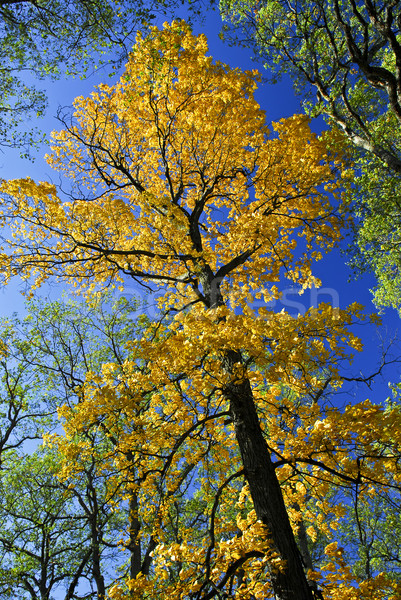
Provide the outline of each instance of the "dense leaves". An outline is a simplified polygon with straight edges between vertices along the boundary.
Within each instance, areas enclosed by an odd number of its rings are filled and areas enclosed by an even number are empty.
[[[50,334],[39,336],[55,362],[52,380],[67,390],[60,412],[65,432],[47,436],[46,442],[60,458],[60,484],[84,480],[95,470],[98,480],[91,493],[101,488],[105,514],[125,515],[119,544],[130,563],[108,586],[101,572],[100,544],[111,544],[100,523],[93,529],[91,563],[99,599],[107,589],[109,598],[176,598],[202,600],[216,598],[296,600],[395,599],[399,593],[398,572],[382,573],[378,561],[362,574],[355,556],[346,561],[341,543],[347,532],[340,529],[344,519],[352,526],[350,497],[366,510],[377,493],[398,503],[401,414],[397,404],[384,408],[367,401],[336,408],[326,397],[342,387],[341,369],[362,346],[350,327],[364,316],[356,303],[344,311],[325,304],[296,317],[264,307],[254,311],[252,298],[277,299],[282,275],[304,288],[316,282],[311,263],[339,241],[344,220],[336,199],[342,188],[341,161],[312,131],[303,115],[281,120],[270,133],[253,94],[258,76],[211,61],[204,36],[194,37],[186,23],[174,23],[138,39],[122,79],[114,86],[100,85],[89,98],[77,98],[73,117],[63,116],[65,129],[55,135],[49,163],[69,178],[68,196],[50,184],[26,179],[2,182],[1,218],[11,231],[0,256],[4,278],[19,274],[38,285],[51,276],[85,288],[94,308],[106,286],[135,282],[149,290],[163,289],[158,322],[126,323],[103,311],[99,348],[90,328],[99,318],[82,321],[91,325],[84,336],[75,315],[49,310]]]
[[[0,145],[19,148],[29,155],[34,143],[40,140],[39,132],[34,129],[30,132],[26,125],[27,119],[43,116],[47,103],[46,94],[39,80],[50,80],[64,75],[83,77],[95,69],[107,64],[109,69],[121,66],[127,58],[138,29],[145,28],[158,16],[176,14],[179,9],[177,3],[166,0],[147,2],[140,0],[77,0],[66,2],[55,0],[48,2],[25,1],[19,2],[3,0],[0,4],[0,85],[1,92],[0,115]],[[186,11],[194,16],[200,9],[191,1]]]
[[[228,36],[254,47],[275,79],[287,72],[291,77],[297,91],[303,96],[305,109],[312,115],[324,115],[335,129],[333,137],[334,144],[347,145],[354,172],[354,179],[350,194],[358,225],[356,248],[349,247],[356,269],[373,269],[378,282],[375,298],[378,304],[400,308],[400,240],[399,196],[401,161],[399,132],[401,119],[400,72],[401,58],[400,33],[401,3],[397,0],[315,0],[311,2],[279,0],[268,1],[260,4],[251,0],[229,0],[221,3],[222,14],[232,23],[227,29]]]

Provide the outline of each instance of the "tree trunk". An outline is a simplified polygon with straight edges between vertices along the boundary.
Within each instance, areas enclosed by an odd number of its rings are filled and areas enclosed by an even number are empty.
[[[141,542],[139,537],[140,525],[138,517],[138,497],[137,493],[133,491],[131,494],[129,502],[129,534],[130,536],[128,548],[130,552],[130,578],[134,580],[141,571],[142,566],[141,559]]]
[[[226,387],[225,394],[230,403],[230,410],[235,427],[236,437],[241,454],[245,478],[249,486],[256,514],[269,531],[274,549],[284,563],[282,569],[271,568],[271,581],[276,600],[313,600],[313,593],[308,583],[303,567],[301,555],[297,546],[290,523],[280,487],[265,439],[262,433],[249,381],[245,377],[243,380],[230,382]],[[225,370],[231,375],[234,371],[234,365],[242,362],[240,352],[228,351],[225,356]]]
[[[304,569],[301,555],[297,545],[284,502],[281,490],[265,439],[261,429],[249,380],[245,377],[241,378],[235,376],[235,365],[244,363],[240,351],[225,351],[223,362],[223,370],[232,378],[223,391],[229,402],[229,408],[234,424],[237,442],[240,450],[245,478],[248,483],[257,518],[267,527],[272,547],[282,562],[281,569],[271,566],[270,575],[273,590],[276,600],[314,600],[314,594],[308,583]],[[205,265],[200,275],[206,306],[214,308],[225,304],[220,289],[222,278],[214,277],[211,268]]]
[[[97,600],[104,600],[106,596],[106,588],[101,566],[101,552],[100,548],[101,538],[101,534],[98,521],[99,511],[96,494],[92,479],[89,473],[88,474],[89,479],[87,490],[90,498],[91,514],[89,515],[89,519],[91,531],[91,547],[92,569],[93,578],[94,578],[97,590]]]

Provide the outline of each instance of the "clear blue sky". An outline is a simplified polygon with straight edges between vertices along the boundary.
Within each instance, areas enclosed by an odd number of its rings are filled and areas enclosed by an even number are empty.
[[[320,292],[319,298],[325,301],[329,300],[338,301],[341,309],[355,301],[365,304],[368,313],[375,310],[372,304],[369,288],[374,286],[374,278],[368,275],[356,281],[348,281],[352,273],[345,264],[346,259],[338,250],[325,257],[316,267],[315,272],[321,279],[325,293]],[[37,123],[47,133],[59,128],[55,115],[59,106],[70,105],[76,95],[88,95],[95,84],[108,79],[107,74],[100,70],[96,75],[84,81],[77,79],[46,84],[50,103],[46,118]],[[290,82],[287,80],[277,85],[261,84],[256,96],[261,106],[266,112],[268,121],[274,121],[301,111],[299,99],[294,97]],[[255,69],[255,64],[250,60],[251,50],[229,47],[219,39],[218,34],[221,24],[217,13],[209,13],[204,24],[195,28],[196,33],[204,32],[208,37],[210,53],[214,58],[243,69]],[[17,151],[8,151],[0,156],[1,177],[8,178],[31,177],[36,180],[58,179],[43,159],[48,147],[44,146],[39,150],[37,159],[33,163],[20,159]],[[379,359],[379,340],[374,327],[362,327],[357,331],[365,344],[365,351],[355,363],[354,372],[362,369],[368,374]],[[17,282],[0,292],[0,314],[6,315],[16,311],[23,312],[24,302],[18,291],[19,284]],[[383,338],[392,337],[399,326],[400,320],[395,310],[386,310],[383,316],[383,326],[380,332]],[[285,307],[292,311],[297,310],[293,303],[300,303],[306,310],[316,297],[316,292],[307,292],[299,299],[288,289],[284,301]],[[386,381],[380,380],[377,388],[370,396],[371,400],[379,401],[388,395]],[[399,367],[394,367],[388,370],[387,378],[395,382],[399,380]],[[60,288],[47,288],[42,291],[54,299],[60,294]],[[358,395],[369,396],[366,392],[359,390]],[[319,128],[320,124],[316,123],[314,128]],[[277,304],[280,311],[283,305]]]

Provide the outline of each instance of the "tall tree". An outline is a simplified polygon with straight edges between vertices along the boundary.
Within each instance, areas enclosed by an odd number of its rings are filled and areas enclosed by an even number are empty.
[[[253,47],[271,73],[273,80],[287,73],[293,80],[296,90],[304,99],[304,107],[312,116],[323,115],[335,129],[333,138],[347,145],[352,157],[354,179],[350,194],[354,210],[359,218],[357,241],[352,263],[359,269],[373,268],[379,283],[374,297],[379,304],[393,306],[400,310],[401,303],[400,206],[401,149],[399,132],[401,123],[401,47],[399,39],[401,23],[401,2],[397,0],[315,0],[311,2],[280,0],[268,0],[262,4],[249,0],[223,0],[221,7],[223,17],[231,22],[226,27],[228,37]]]
[[[0,506],[0,548],[3,568],[0,572],[0,586],[4,595],[47,600],[56,594],[66,600],[96,596],[102,600],[113,576],[135,578],[140,573],[150,573],[156,533],[160,531],[164,542],[177,543],[183,533],[179,523],[192,530],[197,544],[204,536],[206,499],[191,502],[184,498],[187,488],[195,483],[196,454],[183,464],[182,440],[171,435],[165,436],[163,448],[156,447],[152,428],[136,427],[139,421],[145,422],[148,403],[145,394],[139,404],[126,376],[127,359],[133,355],[127,344],[142,336],[147,321],[144,317],[133,319],[138,306],[123,299],[114,303],[103,297],[79,304],[70,300],[46,304],[36,301],[28,304],[30,313],[24,321],[10,320],[5,326],[9,341],[13,338],[14,348],[8,345],[14,364],[29,377],[33,393],[42,390],[39,405],[43,412],[42,428],[48,428],[46,448],[31,454],[31,447],[7,455],[0,484],[3,491]],[[58,404],[67,435],[52,433],[44,410],[53,411]],[[206,452],[210,447],[209,436],[196,431],[195,448],[199,447],[204,437]],[[160,465],[165,472],[170,468],[169,476],[152,481],[152,471]],[[167,520],[160,517],[166,509],[163,498],[171,503]],[[184,435],[187,453],[191,430]],[[179,579],[176,567],[169,576],[173,580]],[[213,473],[218,478],[218,461],[214,460]],[[108,372],[114,382],[104,383]],[[196,533],[196,525],[203,528]]]
[[[126,545],[132,554],[129,537],[130,523],[137,516],[126,500],[129,495],[129,472],[118,478],[116,467],[108,458],[113,449],[113,443],[97,422],[76,430],[74,442],[63,456],[53,444],[57,420],[55,413],[57,407],[72,407],[83,400],[80,389],[86,379],[101,378],[102,364],[113,359],[118,366],[126,357],[125,341],[134,339],[134,332],[142,329],[130,317],[137,305],[123,301],[113,304],[105,300],[86,304],[64,301],[47,304],[36,301],[28,305],[29,314],[23,321],[8,319],[2,326],[2,340],[7,342],[7,360],[14,367],[7,370],[6,390],[18,388],[25,410],[9,435],[8,444],[2,444],[0,520],[0,552],[1,556],[0,587],[2,597],[49,600],[55,597],[66,600],[94,597],[104,599],[110,580],[123,565],[121,549]],[[25,420],[29,421],[36,434],[36,444],[26,443],[28,438]],[[44,449],[38,447],[40,433],[46,432],[48,441]],[[73,454],[78,438],[81,443],[79,453]],[[16,384],[12,378],[13,371],[21,375]],[[14,404],[11,396],[9,414],[14,415]],[[36,414],[28,410],[35,398]],[[23,389],[23,381],[29,392]],[[4,438],[7,427],[1,433]]]
[[[279,295],[277,284],[281,274],[305,287],[314,282],[310,265],[322,246],[329,248],[339,240],[342,220],[330,202],[328,192],[338,192],[337,160],[329,157],[324,142],[311,133],[306,117],[296,116],[276,124],[274,136],[268,133],[264,116],[253,96],[258,74],[234,70],[208,57],[205,36],[194,37],[182,21],[138,40],[123,78],[114,86],[100,85],[90,98],[77,98],[71,123],[64,118],[65,130],[55,135],[51,164],[71,179],[70,195],[63,201],[53,185],[25,180],[2,182],[2,218],[14,232],[0,256],[5,278],[17,274],[35,278],[35,286],[50,276],[88,286],[91,293],[97,285],[122,284],[127,277],[151,290],[158,284],[166,287],[161,306],[170,320],[151,325],[139,341],[134,338],[129,346],[131,356],[119,366],[105,363],[101,378],[88,376],[81,389],[82,401],[65,411],[68,446],[83,454],[87,447],[74,443],[83,427],[101,427],[115,447],[119,473],[134,468],[133,490],[144,481],[143,496],[148,498],[149,548],[139,572],[127,585],[132,595],[177,596],[202,600],[223,597],[274,597],[278,600],[313,600],[317,587],[308,581],[294,533],[299,519],[295,506],[304,507],[306,492],[299,481],[294,494],[285,483],[301,474],[311,490],[320,472],[322,496],[328,481],[383,486],[397,467],[398,437],[392,424],[398,413],[385,416],[368,403],[339,412],[318,405],[324,388],[340,385],[339,364],[361,345],[347,327],[361,312],[357,305],[344,312],[325,305],[297,318],[263,309],[257,314],[249,305],[252,295],[264,295],[266,301]],[[165,544],[163,521],[174,514],[174,502],[188,473],[197,468],[209,506],[207,534],[200,545],[194,527],[182,531],[177,542]],[[346,594],[352,587],[342,566],[336,579],[328,566],[323,566],[321,576],[329,592],[339,581]],[[379,430],[391,431],[394,454],[380,453]],[[108,591],[112,598],[122,598],[127,592],[117,583]],[[326,553],[337,558],[336,544],[330,543]],[[368,425],[360,421],[360,411],[369,413]],[[181,520],[171,520],[170,531],[177,530]],[[239,502],[243,512],[229,510]],[[206,468],[212,462],[217,476]],[[236,481],[244,476],[245,488]]]
[[[49,600],[57,596],[66,600],[88,597],[86,591],[81,595],[79,590],[87,582],[92,589],[91,548],[91,538],[85,523],[85,517],[74,502],[74,494],[59,484],[56,478],[58,457],[53,453],[42,453],[38,450],[29,455],[12,457],[7,466],[7,470],[2,472],[0,483],[1,492],[0,513],[0,553],[1,557],[0,578],[0,591],[2,598],[16,598],[35,600]]]

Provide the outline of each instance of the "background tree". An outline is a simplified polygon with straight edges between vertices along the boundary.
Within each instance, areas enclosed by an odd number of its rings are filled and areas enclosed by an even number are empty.
[[[55,0],[48,2],[1,0],[0,5],[0,56],[1,60],[0,79],[1,98],[0,111],[0,146],[16,147],[28,155],[40,137],[37,129],[28,130],[26,126],[27,118],[43,116],[46,106],[46,92],[37,84],[44,79],[50,80],[64,76],[74,76],[83,77],[100,66],[119,67],[126,61],[138,29],[145,28],[158,16],[174,15],[179,8],[176,2],[162,1],[123,0],[119,2],[104,0],[77,0],[66,2]],[[196,3],[189,2],[185,10],[194,16],[200,11]]]
[[[394,0],[373,1],[365,0],[315,0],[311,2],[279,0],[269,0],[261,5],[250,0],[223,0],[221,5],[222,16],[231,23],[225,28],[228,39],[250,45],[264,61],[274,80],[286,73],[290,76],[298,93],[303,97],[305,110],[312,116],[323,115],[334,129],[333,138],[348,146],[354,172],[353,184],[350,191],[352,209],[357,215],[358,232],[356,248],[349,247],[353,255],[352,264],[358,269],[374,269],[378,284],[374,297],[378,304],[400,308],[400,203],[399,194],[401,167],[400,137],[401,111],[400,79],[401,49],[399,37],[401,21],[401,2]]]
[[[7,468],[8,463],[14,461],[15,453],[23,450],[25,446],[34,445],[42,438],[43,432],[48,430],[55,418],[55,407],[44,407],[42,394],[32,371],[26,369],[23,359],[27,349],[25,340],[19,339],[10,323],[5,322],[0,333],[0,393],[1,397],[0,406],[0,471]]]
[[[7,469],[2,479],[4,493],[0,508],[1,517],[0,538],[4,567],[0,578],[4,595],[47,599],[55,596],[67,598],[104,597],[111,581],[151,574],[156,531],[169,544],[181,544],[184,524],[198,544],[205,536],[207,503],[205,499],[191,500],[187,497],[187,488],[197,484],[196,462],[184,458],[181,447],[192,434],[187,431],[181,440],[175,436],[157,452],[151,426],[145,431],[143,426],[136,432],[138,420],[145,421],[148,401],[142,397],[141,406],[135,407],[136,391],[130,388],[124,368],[130,352],[127,347],[143,329],[144,319],[132,320],[138,306],[123,299],[113,305],[104,298],[80,304],[65,301],[46,304],[35,301],[29,305],[30,314],[22,323],[15,319],[5,325],[10,339],[12,330],[14,344],[24,352],[13,352],[13,362],[30,377],[32,387],[42,391],[40,407],[54,410],[57,404],[65,415],[71,415],[66,423],[67,441],[63,435],[48,434],[47,439],[51,446],[33,453],[27,447],[8,457]],[[178,580],[179,567],[171,568],[168,580]],[[154,469],[161,466],[165,477],[153,479]],[[86,408],[94,400],[97,404],[97,416],[91,408],[85,418]],[[112,383],[102,384],[106,372],[113,373]],[[217,476],[217,459],[208,477]],[[201,444],[201,435],[196,431],[196,445]],[[173,461],[178,464],[165,476]],[[161,512],[167,510],[167,519],[161,519]],[[98,389],[96,398],[89,392]]]
[[[119,554],[115,538],[122,525],[113,512],[104,473],[96,469],[96,452],[92,453],[71,486],[71,481],[60,481],[57,477],[61,469],[62,457],[53,450],[40,450],[38,446],[44,432],[50,434],[57,426],[57,406],[74,398],[74,389],[90,364],[95,365],[95,357],[90,345],[88,320],[92,314],[89,309],[87,319],[82,319],[80,330],[71,328],[71,316],[75,309],[61,303],[41,307],[36,303],[31,316],[21,322],[14,318],[3,323],[2,335],[7,361],[2,363],[6,374],[4,380],[9,396],[8,415],[15,416],[12,422],[13,428],[2,448],[0,545],[2,556],[0,583],[4,597],[17,597],[48,600],[56,596],[70,600],[74,598],[104,597],[112,552],[115,561]],[[99,361],[106,356],[106,349],[102,350],[97,339],[96,354]],[[105,546],[108,536],[112,538],[111,548]],[[19,400],[17,413],[15,397]]]
[[[75,432],[75,445],[79,436],[88,451],[75,455],[73,479],[62,471],[70,466],[73,444],[65,456],[47,446],[43,449],[27,444],[27,436],[3,449],[0,513],[0,549],[2,557],[0,584],[3,596],[47,600],[56,597],[65,599],[97,597],[104,598],[111,578],[113,582],[119,567],[123,569],[121,548],[129,544],[130,521],[135,517],[130,505],[127,473],[117,481],[115,465],[108,469],[108,457],[113,448],[112,442],[97,423]],[[31,313],[23,322],[12,318],[3,325],[3,339],[7,339],[8,358],[16,372],[23,374],[30,387],[30,396],[36,397],[36,415],[33,423],[31,413],[24,415],[35,428],[37,443],[41,431],[51,435],[57,424],[56,409],[64,404],[71,407],[82,400],[79,390],[86,378],[100,377],[103,363],[111,359],[123,363],[128,331],[131,337],[138,326],[128,316],[138,307],[123,300],[113,306],[105,300],[85,305],[66,301],[44,304],[37,301],[30,305]],[[20,429],[26,434],[21,418]]]
[[[32,600],[48,600],[57,596],[66,599],[90,597],[86,583],[93,589],[93,578],[91,564],[91,542],[85,522],[85,516],[77,509],[72,492],[59,484],[56,477],[57,469],[57,457],[53,454],[36,451],[24,456],[14,456],[1,478],[0,529],[0,552],[1,556],[0,583],[1,597],[6,598],[20,598]]]

